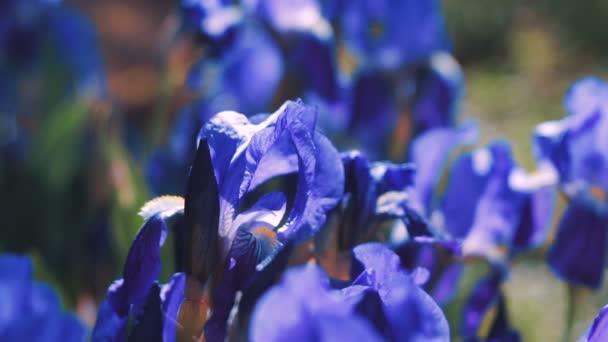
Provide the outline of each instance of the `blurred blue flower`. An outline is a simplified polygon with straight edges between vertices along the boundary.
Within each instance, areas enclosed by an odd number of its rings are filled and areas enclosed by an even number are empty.
[[[608,322],[607,318],[608,312],[608,305],[602,308],[584,335],[579,338],[578,342],[598,342],[605,341],[608,337]]]
[[[364,155],[358,151],[351,151],[342,154],[345,176],[344,195],[340,206],[336,209],[337,221],[337,246],[339,251],[348,250],[358,244],[367,241],[375,236],[380,225],[388,221],[395,221],[391,238],[394,243],[398,243],[408,238],[423,235],[432,235],[427,229],[425,222],[408,206],[408,192],[413,184],[415,169],[412,164],[395,164],[388,162],[380,162],[370,163]]]
[[[549,229],[555,204],[555,176],[551,169],[539,170],[531,175],[516,164],[511,155],[510,143],[498,141],[492,144],[486,149],[481,149],[461,157],[454,165],[451,171],[449,183],[442,199],[441,208],[442,221],[445,227],[453,236],[464,239],[463,254],[483,256],[492,262],[503,263],[510,256],[522,250],[537,247],[544,242]],[[463,192],[469,195],[462,196]]]
[[[538,162],[552,166],[558,175],[561,191],[569,200],[569,204],[560,221],[557,236],[548,254],[548,262],[555,273],[567,282],[592,288],[599,288],[602,282],[606,249],[606,229],[608,222],[608,211],[606,193],[608,189],[608,152],[606,148],[608,133],[608,84],[596,77],[589,77],[574,83],[566,95],[564,103],[569,115],[561,120],[542,123],[536,127],[534,139]]]
[[[87,328],[73,315],[62,311],[58,296],[54,290],[44,284],[33,281],[31,260],[27,257],[7,254],[0,255],[0,300],[2,304],[2,310],[0,310],[0,339],[8,341],[60,341],[84,341],[88,334]]]
[[[448,323],[441,309],[426,292],[419,287],[427,281],[429,274],[425,269],[417,269],[410,275],[401,270],[400,257],[381,243],[367,243],[353,248],[353,254],[356,261],[351,271],[353,275],[359,274],[349,287],[342,289],[343,295],[350,300],[365,298],[369,290],[376,293],[381,305],[381,310],[368,310],[359,303],[357,307],[364,316],[374,322],[375,327],[385,327],[379,331],[389,340],[398,341],[416,341],[420,340],[449,341],[450,336]],[[368,297],[365,304],[368,308],[373,300]],[[383,316],[387,322],[381,322]]]
[[[236,111],[255,114],[266,110],[283,76],[284,66],[281,53],[276,44],[266,33],[257,27],[250,25],[240,31],[233,45],[225,49],[221,60],[210,59],[205,57],[201,58],[189,71],[186,83],[191,89],[200,93],[205,106],[208,112],[213,113],[229,108]]]
[[[234,42],[239,33],[240,27],[243,22],[243,14],[239,6],[231,5],[230,1],[220,0],[181,0],[179,11],[181,22],[181,31],[195,33],[203,45],[206,49],[205,53],[212,57],[221,57],[225,51],[229,49]]]
[[[382,341],[381,337],[375,332],[371,324],[361,317],[353,313],[353,304],[348,301],[337,291],[330,289],[329,280],[322,270],[314,266],[310,265],[289,270],[283,275],[281,283],[273,287],[262,296],[255,307],[251,320],[249,332],[249,338],[253,341],[287,341],[291,340],[306,341],[328,341],[351,340]]]
[[[346,2],[339,18],[346,46],[363,64],[384,69],[394,69],[423,61],[437,51],[446,51],[450,48],[440,7],[440,2],[434,0],[430,1],[410,0],[405,1],[395,0],[387,0],[371,2],[360,0]]]

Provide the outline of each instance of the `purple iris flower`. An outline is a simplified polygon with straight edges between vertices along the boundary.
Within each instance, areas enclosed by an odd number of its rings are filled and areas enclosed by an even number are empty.
[[[350,340],[382,341],[383,340],[374,330],[373,326],[361,316],[355,314],[353,304],[345,299],[339,291],[331,289],[329,280],[322,270],[311,265],[295,268],[287,271],[282,278],[282,282],[270,289],[259,300],[252,315],[249,333],[249,338],[253,341],[285,341],[289,340],[308,341],[336,341],[345,339]]]
[[[205,329],[205,335],[212,339],[225,337],[230,312],[235,302],[236,293],[249,288],[259,271],[268,266],[285,245],[310,239],[324,224],[326,213],[338,203],[343,191],[343,170],[338,153],[329,141],[315,129],[316,115],[315,109],[300,102],[289,101],[273,114],[255,116],[250,119],[238,112],[222,112],[213,117],[201,131],[196,152],[188,180],[185,200],[178,197],[161,197],[148,203],[142,210],[142,216],[148,218],[132,245],[124,270],[123,278],[110,287],[107,301],[102,308],[96,330],[97,336],[124,336],[126,319],[132,314],[147,323],[146,302],[159,301],[154,293],[156,280],[160,272],[160,247],[164,242],[167,231],[164,219],[183,213],[183,232],[180,263],[187,277],[205,286],[209,279],[220,279],[219,284],[212,289],[213,303],[212,314]],[[250,195],[261,189],[278,177],[295,177],[292,183],[282,190],[262,193],[252,205]],[[164,312],[165,322],[174,322],[176,312]],[[159,331],[165,334],[169,328],[174,330],[174,325]]]
[[[605,341],[608,337],[608,305],[602,308],[587,331],[585,333],[577,342],[596,342]]]
[[[394,69],[401,66],[423,61],[437,51],[447,51],[449,46],[439,2],[434,0],[430,1],[410,0],[405,1],[387,0],[371,2],[360,0],[346,2],[340,17],[340,25],[343,32],[346,45],[364,64],[387,69]]]
[[[401,160],[405,157],[408,138],[416,138],[431,130],[453,127],[457,110],[464,89],[464,79],[460,67],[448,53],[437,52],[410,71],[399,74],[380,72],[374,69],[366,69],[356,73],[350,86],[344,91],[347,105],[345,111],[349,114],[345,124],[355,135],[358,140],[357,148],[373,159],[386,159]]]
[[[608,84],[594,76],[573,83],[565,98],[565,106],[569,115],[561,120],[542,123],[535,130],[535,147],[539,162],[551,165],[559,176],[560,190],[569,200],[569,204],[560,221],[556,239],[548,254],[548,261],[553,271],[561,278],[570,283],[595,288],[601,287],[604,267],[604,258],[606,251],[606,227],[608,227],[608,211],[606,195],[608,188],[608,149],[606,148],[608,132]]]
[[[223,112],[214,117],[201,133],[208,139],[220,196],[220,214],[219,231],[220,249],[227,266],[221,283],[213,297],[226,298],[225,302],[217,299],[217,304],[206,333],[216,337],[225,334],[225,325],[236,292],[249,286],[256,268],[264,267],[287,242],[298,243],[313,237],[325,222],[327,212],[335,207],[342,196],[344,174],[339,155],[331,143],[315,129],[316,115],[315,109],[298,102],[286,102],[277,112],[264,117],[255,117],[251,121],[241,114],[234,112]],[[257,188],[273,178],[292,174],[297,175],[293,196],[282,192],[265,193],[249,210],[241,209],[245,194]],[[287,205],[288,197],[292,197],[289,211]]]
[[[415,171],[413,164],[396,164],[388,162],[378,162],[370,163],[364,155],[358,151],[352,151],[342,154],[342,162],[344,166],[345,178],[344,196],[335,213],[338,217],[337,232],[338,251],[348,250],[358,244],[373,238],[381,224],[390,221],[395,221],[391,238],[395,244],[410,237],[425,235],[430,236],[431,234],[427,229],[425,221],[408,205],[408,191],[412,188]]]
[[[6,254],[0,256],[0,299],[2,303],[2,309],[0,313],[0,339],[8,341],[23,341],[27,340],[48,341],[84,341],[88,334],[87,328],[73,315],[62,311],[57,293],[47,285],[33,281],[32,276],[32,264],[30,258],[22,256]]]
[[[373,321],[376,328],[382,327],[379,331],[390,341],[416,341],[420,340],[449,341],[449,327],[446,319],[441,309],[427,293],[420,286],[428,280],[429,274],[425,269],[417,269],[410,274],[402,270],[399,256],[381,243],[366,243],[353,248],[353,256],[356,261],[352,270],[353,274],[360,273],[349,287],[342,289],[342,293],[350,300],[362,299],[365,303],[360,303],[357,307],[364,316]],[[378,295],[371,298],[367,297],[370,291]],[[374,298],[382,305],[373,307]]]
[[[358,246],[354,250],[358,274],[352,284],[339,291],[331,290],[329,280],[323,271],[313,266],[305,266],[289,270],[285,274],[281,282],[264,294],[254,310],[248,336],[254,341],[280,341],[291,339],[309,341],[335,341],[345,339],[359,339],[377,341],[413,341],[422,340],[449,341],[449,327],[441,310],[433,301],[417,284],[425,281],[426,273],[422,270],[409,275],[400,268],[399,257],[380,243],[370,243]]]
[[[241,9],[237,6],[231,5],[229,1],[219,0],[182,0],[179,9],[182,31],[194,33],[206,49],[206,53],[212,57],[220,57],[233,45],[243,23],[243,14]]]

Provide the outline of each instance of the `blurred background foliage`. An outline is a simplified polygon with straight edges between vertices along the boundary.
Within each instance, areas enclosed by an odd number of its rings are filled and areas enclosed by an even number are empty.
[[[69,99],[57,102],[43,100],[45,109],[31,143],[32,156],[18,165],[0,165],[2,233],[0,249],[34,254],[36,276],[57,286],[66,305],[75,308],[91,324],[96,310],[94,304],[103,297],[107,284],[118,275],[131,240],[141,223],[136,211],[151,195],[145,184],[143,166],[153,149],[164,142],[177,110],[195,97],[183,87],[185,72],[200,52],[186,40],[175,40],[177,1],[113,0],[70,0],[64,2],[78,9],[92,20],[99,36],[108,85],[108,100],[94,105]],[[444,10],[456,57],[463,64],[466,80],[466,95],[461,111],[462,121],[473,117],[481,122],[482,145],[497,137],[512,140],[515,158],[531,170],[534,162],[531,150],[531,133],[536,123],[564,116],[562,98],[571,82],[589,74],[608,77],[608,29],[604,26],[608,13],[608,1],[598,0],[577,2],[568,0],[444,0]],[[505,287],[513,324],[521,330],[525,341],[554,341],[561,338],[567,286],[552,275],[544,262],[544,252],[540,250],[518,257]],[[608,299],[606,285],[598,292],[576,291],[576,322],[570,340],[577,339]],[[61,78],[52,72],[57,69],[52,64],[42,78],[44,90],[60,89]],[[452,322],[457,322],[459,299],[445,310]],[[466,271],[472,276],[460,286],[470,286],[479,272],[473,265]],[[165,248],[162,254],[171,255],[171,248]]]

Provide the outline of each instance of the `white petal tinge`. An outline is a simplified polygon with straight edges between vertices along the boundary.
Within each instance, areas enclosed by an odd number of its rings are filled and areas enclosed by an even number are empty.
[[[184,198],[180,196],[169,195],[165,195],[153,199],[144,204],[140,210],[138,214],[146,220],[147,220],[156,215],[158,215],[164,219],[174,216],[176,214],[182,214],[184,211]]]

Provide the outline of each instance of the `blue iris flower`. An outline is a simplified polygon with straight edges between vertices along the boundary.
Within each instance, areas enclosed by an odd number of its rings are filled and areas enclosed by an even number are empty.
[[[608,305],[602,308],[594,320],[589,328],[585,333],[577,342],[596,342],[605,341],[608,337]]]
[[[281,282],[270,289],[259,300],[252,315],[249,333],[249,338],[253,341],[286,341],[290,340],[307,341],[326,341],[351,340],[382,341],[381,337],[375,332],[373,326],[362,317],[354,314],[353,304],[345,300],[338,290],[331,290],[329,280],[322,270],[312,265],[288,270],[284,275]]]
[[[190,32],[196,35],[206,49],[206,53],[211,57],[221,57],[230,47],[234,42],[239,33],[240,28],[243,22],[243,14],[241,10],[238,6],[231,5],[229,1],[219,0],[183,0],[180,4],[181,31],[186,32]]]
[[[315,129],[316,115],[315,109],[298,102],[286,102],[280,109],[271,115],[254,117],[251,121],[241,114],[233,112],[223,112],[214,117],[206,126],[202,133],[208,139],[220,196],[220,217],[219,230],[221,254],[225,257],[226,268],[222,283],[213,297],[227,298],[224,302],[219,301],[211,320],[213,328],[205,332],[214,336],[222,336],[226,331],[218,322],[226,322],[236,291],[248,286],[252,271],[267,264],[283,245],[289,242],[299,243],[312,237],[325,224],[326,212],[335,207],[342,196],[344,174],[339,155],[331,143]],[[287,195],[281,192],[265,193],[251,208],[244,211],[240,208],[246,193],[252,191],[273,178],[296,173],[297,179],[290,210],[287,210]]]
[[[46,341],[84,341],[88,334],[87,328],[73,315],[62,311],[58,296],[54,290],[44,284],[33,281],[31,260],[27,257],[15,255],[5,254],[0,256],[0,299],[2,303],[2,310],[0,310],[0,339],[8,341],[23,341],[27,340]]]
[[[410,0],[405,1],[393,0],[387,0],[370,2],[362,0],[347,1],[339,18],[341,28],[343,32],[346,46],[365,64],[386,69],[391,69],[423,61],[437,51],[446,51],[450,48],[440,8],[440,2],[434,0],[430,1]]]
[[[606,98],[608,91],[608,84],[596,77],[589,77],[574,83],[566,95],[564,103],[569,115],[561,120],[542,123],[535,130],[535,147],[539,162],[551,165],[559,175],[560,190],[569,200],[569,204],[560,221],[555,241],[548,254],[548,261],[553,271],[567,282],[594,288],[601,287],[604,267],[604,258],[606,251],[606,228],[608,224],[608,210],[606,196],[608,188],[608,151],[606,147],[608,132],[608,102]]]
[[[431,340],[436,341],[449,341],[449,327],[446,319],[441,309],[430,296],[419,286],[427,282],[429,275],[427,270],[418,268],[409,274],[402,270],[399,256],[381,243],[366,243],[353,248],[353,254],[355,261],[351,271],[354,275],[359,274],[349,287],[342,289],[343,294],[351,300],[369,296],[370,292],[377,294],[376,299],[381,303],[379,313],[369,309],[374,300],[368,298],[366,303],[359,303],[357,308],[369,319],[375,320],[375,327],[385,327],[380,330],[388,340],[401,341]],[[381,317],[385,317],[386,321],[381,323]]]
[[[425,281],[426,273],[422,270],[409,275],[400,269],[399,257],[380,243],[371,243],[358,246],[353,250],[356,261],[356,274],[351,285],[338,291],[331,289],[329,280],[323,271],[313,266],[307,266],[293,269],[286,272],[281,283],[270,289],[259,301],[253,314],[249,332],[250,339],[255,340],[283,341],[288,339],[334,341],[348,338],[353,334],[352,339],[400,341],[431,340],[444,341],[449,340],[449,327],[441,310],[433,301],[417,284]]]
[[[253,281],[257,271],[267,266],[286,244],[298,243],[311,238],[324,225],[326,213],[338,203],[343,191],[343,170],[338,153],[327,138],[315,130],[316,115],[315,108],[289,101],[273,114],[255,116],[250,119],[238,112],[222,112],[213,117],[201,131],[195,156],[188,180],[185,200],[178,197],[161,197],[148,203],[142,210],[142,214],[147,220],[133,243],[124,269],[123,278],[111,286],[95,330],[96,336],[124,336],[129,315],[148,323],[146,303],[165,303],[154,292],[160,269],[160,247],[164,242],[167,231],[164,219],[183,212],[185,232],[181,263],[187,278],[199,283],[202,289],[210,279],[220,279],[219,284],[212,289],[213,311],[204,333],[211,339],[223,339],[237,291],[245,290]],[[247,196],[277,176],[295,175],[294,193],[274,191],[264,193],[248,208],[246,204]],[[162,311],[166,324],[175,322],[176,312]],[[336,182],[325,182],[331,178]]]
[[[339,251],[348,250],[358,244],[367,241],[377,234],[381,224],[388,221],[395,221],[391,236],[393,243],[398,243],[410,237],[425,235],[430,236],[425,223],[414,210],[408,206],[408,191],[412,188],[415,171],[415,167],[411,164],[396,164],[388,162],[378,162],[370,163],[366,157],[358,151],[352,151],[342,154],[342,162],[344,166],[345,178],[344,196],[336,213],[338,217],[337,230],[337,245]]]

